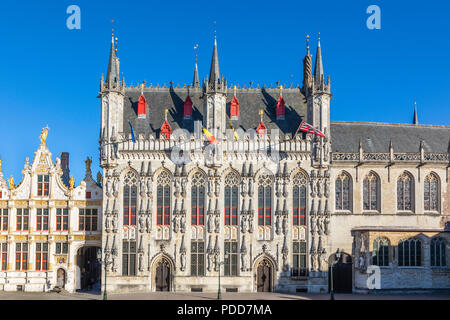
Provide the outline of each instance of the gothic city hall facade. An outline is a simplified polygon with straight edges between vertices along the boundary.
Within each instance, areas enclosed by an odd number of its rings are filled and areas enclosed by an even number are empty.
[[[196,62],[192,84],[184,85],[127,84],[120,75],[118,54],[113,36],[106,76],[101,76],[99,97],[101,114],[99,145],[99,159],[103,174],[93,181],[87,164],[86,177],[78,188],[64,181],[60,162],[49,167],[50,187],[62,202],[37,196],[38,172],[28,178],[29,169],[24,169],[24,179],[16,189],[1,179],[0,209],[9,219],[6,229],[1,226],[2,269],[0,273],[0,288],[13,291],[15,284],[27,285],[35,266],[35,261],[28,266],[29,271],[17,269],[17,257],[24,249],[15,246],[23,241],[34,254],[38,238],[52,243],[48,250],[49,261],[56,257],[54,239],[65,239],[68,243],[68,263],[59,265],[55,260],[50,270],[38,272],[48,278],[51,286],[62,286],[70,292],[90,284],[85,277],[100,280],[99,266],[94,273],[82,261],[101,261],[101,282],[108,292],[208,292],[217,291],[219,275],[222,290],[230,292],[298,292],[327,293],[332,282],[336,292],[368,293],[374,291],[450,290],[450,186],[449,182],[450,150],[450,126],[420,125],[416,115],[412,124],[403,124],[329,121],[332,93],[330,77],[325,76],[320,38],[313,58],[308,44],[303,62],[303,78],[300,86],[230,85],[219,68],[219,51],[215,38],[209,75],[200,81]],[[68,209],[69,228],[65,233],[36,233],[15,230],[19,208],[28,206],[31,226],[44,199],[57,219],[59,204]],[[97,231],[84,231],[79,218],[99,203],[96,213]],[[320,131],[323,136],[298,130],[304,122]],[[69,275],[65,282],[56,274],[59,266]],[[48,153],[43,143],[38,152]]]

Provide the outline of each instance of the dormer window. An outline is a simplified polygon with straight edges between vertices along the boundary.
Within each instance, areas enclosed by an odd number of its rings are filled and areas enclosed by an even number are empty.
[[[37,195],[40,196],[48,196],[49,194],[49,176],[47,175],[38,175],[37,178],[38,178],[37,187]]]
[[[233,120],[238,120],[239,116],[239,102],[236,96],[234,96],[231,102],[230,107],[230,119]]]

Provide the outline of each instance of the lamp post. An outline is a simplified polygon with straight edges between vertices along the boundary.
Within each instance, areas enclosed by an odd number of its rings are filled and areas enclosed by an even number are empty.
[[[340,259],[341,253],[339,248],[338,248],[335,255],[336,258],[335,261],[331,262],[331,268],[330,266],[331,271],[330,278],[330,300],[334,300],[334,290],[333,275],[333,271],[334,265],[338,263]],[[328,260],[328,264],[330,265],[330,263]]]
[[[107,266],[112,263],[111,261],[107,261],[106,258],[102,261],[102,254],[101,249],[98,249],[97,254],[97,258],[101,266],[102,262],[104,266],[104,287],[103,300],[107,300],[107,287],[106,283],[107,279]]]
[[[220,277],[221,265],[225,264],[225,261],[229,256],[227,252],[224,256],[224,261],[218,262],[218,294],[217,299],[220,300],[222,299],[221,290]]]

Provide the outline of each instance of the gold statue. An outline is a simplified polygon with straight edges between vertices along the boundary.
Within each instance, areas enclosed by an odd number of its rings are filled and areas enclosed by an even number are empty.
[[[102,180],[102,176],[100,172],[100,170],[97,174],[97,184],[100,185],[101,185]]]
[[[70,190],[74,189],[75,180],[73,176],[71,175],[69,180]]]
[[[48,133],[48,124],[46,127],[42,129],[42,131],[40,135],[41,144],[44,144],[45,145]]]
[[[86,168],[86,172],[90,172],[91,170],[91,165],[92,161],[88,156],[85,161]]]
[[[11,175],[8,181],[9,182],[9,186],[11,190],[15,189],[14,180],[13,176]]]

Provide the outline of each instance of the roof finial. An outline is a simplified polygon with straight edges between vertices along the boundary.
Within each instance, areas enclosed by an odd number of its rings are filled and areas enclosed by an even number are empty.
[[[165,119],[167,122],[167,118],[168,110],[166,107],[165,112]]]
[[[212,22],[214,23],[214,39],[216,39],[216,21]]]
[[[283,88],[283,87],[281,84],[279,88],[280,92],[280,96],[282,96]]]
[[[306,45],[307,53],[308,55],[309,53],[309,48],[310,50],[309,43],[309,35],[307,35],[306,38],[306,43],[307,47]]]
[[[145,85],[143,82],[141,85],[141,95],[143,95],[143,92]]]
[[[237,88],[235,84],[233,88],[234,90],[234,96],[236,96],[236,94]]]
[[[417,125],[419,124],[417,112],[417,104],[415,99],[414,104],[414,109],[413,124]]]
[[[261,122],[263,122],[263,116],[264,112],[263,109],[260,109],[260,113],[259,111],[260,114]]]

